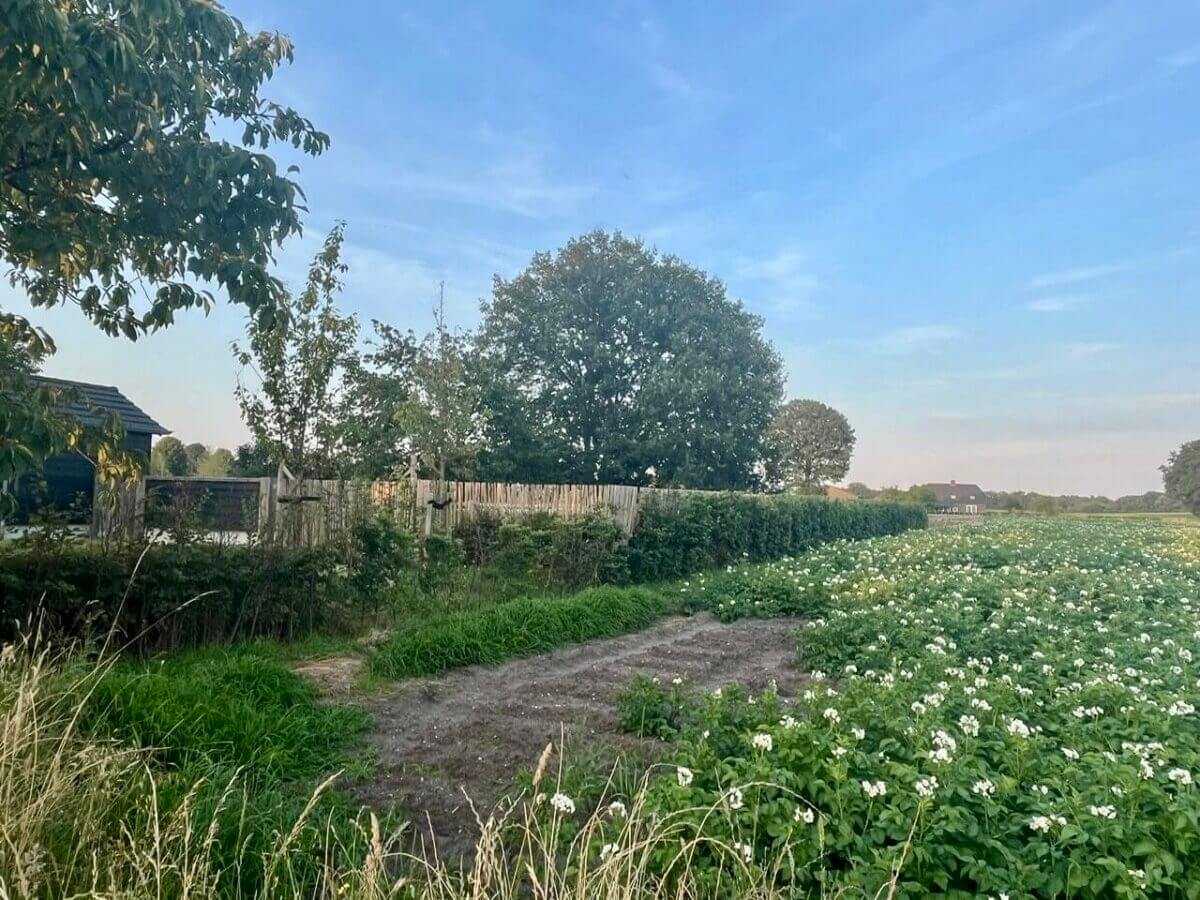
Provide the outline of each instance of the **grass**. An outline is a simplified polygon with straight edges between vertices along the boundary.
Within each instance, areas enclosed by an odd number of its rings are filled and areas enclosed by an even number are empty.
[[[478,610],[440,615],[402,628],[368,657],[369,673],[382,678],[399,678],[435,674],[460,666],[500,663],[507,660],[546,652],[562,645],[621,635],[647,627],[678,606],[662,591],[644,587],[597,587],[564,597],[526,597]]]
[[[164,894],[186,893],[188,877],[210,886],[212,896],[274,891],[272,882],[288,885],[282,896],[307,890],[320,876],[314,849],[343,855],[362,842],[352,827],[357,809],[328,784],[314,796],[314,785],[334,772],[349,769],[361,774],[367,765],[355,751],[369,718],[357,709],[318,703],[314,688],[288,669],[282,650],[264,641],[230,648],[211,647],[156,661],[71,660],[44,664],[44,675],[30,674],[43,696],[27,704],[38,710],[38,721],[28,726],[40,736],[29,738],[73,759],[94,754],[119,774],[119,791],[109,784],[102,799],[87,796],[87,765],[69,778],[82,784],[81,812],[61,818],[75,828],[113,831],[107,836],[95,834],[88,841],[118,841],[124,832],[148,829],[165,840],[168,831],[188,856],[204,858],[205,873],[156,873],[165,880]],[[48,822],[41,847],[53,856],[55,843],[73,843]],[[292,833],[293,855],[284,860],[271,858],[281,834]],[[106,824],[89,822],[89,817],[106,808]],[[4,698],[20,705],[23,691],[18,687]],[[55,788],[40,784],[33,793],[53,795]],[[150,862],[127,860],[136,870]],[[6,748],[19,757],[22,748]]]
[[[710,886],[690,882],[685,861],[705,840],[682,821],[652,819],[639,814],[648,783],[627,770],[609,783],[587,783],[599,803],[618,793],[629,806],[626,842],[604,865],[595,858],[594,842],[611,821],[610,813],[562,815],[546,803],[523,803],[486,815],[473,864],[467,872],[446,866],[433,852],[406,853],[406,834],[367,812],[355,812],[330,797],[328,780],[316,785],[293,777],[334,762],[344,751],[316,737],[316,731],[339,724],[339,713],[324,714],[310,706],[311,695],[282,675],[272,654],[253,649],[196,654],[154,670],[7,648],[0,655],[0,897],[177,898],[318,898],[322,900],[445,900],[531,897],[711,897]],[[527,786],[533,796],[576,789],[549,774],[547,752]],[[728,847],[731,870],[721,886],[740,896],[755,886],[750,871]],[[175,720],[179,702],[197,700],[197,723]],[[670,880],[654,873],[664,855],[682,854]],[[255,734],[277,751],[290,739],[301,746],[264,754],[245,742]],[[759,897],[781,896],[768,887]],[[212,692],[205,702],[196,691]],[[132,698],[116,702],[128,689]]]
[[[313,687],[286,667],[280,648],[265,641],[236,646],[205,648],[160,661],[116,663],[96,684],[84,716],[85,728],[152,751],[158,764],[178,768],[199,764],[243,768],[271,781],[292,781],[315,777],[345,765],[354,739],[370,722],[365,713],[349,707],[319,704]]]

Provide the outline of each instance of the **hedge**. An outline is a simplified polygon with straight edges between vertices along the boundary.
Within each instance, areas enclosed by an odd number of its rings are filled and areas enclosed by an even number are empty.
[[[329,551],[203,544],[188,545],[106,546],[95,543],[65,543],[44,552],[17,545],[0,549],[0,643],[12,639],[30,623],[52,633],[94,642],[104,641],[112,629],[115,647],[131,646],[141,651],[190,646],[256,636],[294,638],[320,628],[344,627],[346,600],[345,582],[337,573],[337,561]]]
[[[928,525],[924,508],[909,504],[870,501],[848,502],[790,495],[761,495],[694,492],[651,497],[641,508],[635,530],[623,552],[632,582],[669,580],[743,561],[768,561],[794,555],[824,543],[841,539],[860,539],[893,534]]]

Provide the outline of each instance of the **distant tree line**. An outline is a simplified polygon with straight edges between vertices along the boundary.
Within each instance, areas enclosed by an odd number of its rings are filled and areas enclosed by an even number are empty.
[[[1067,513],[1158,513],[1184,511],[1185,504],[1167,493],[1151,491],[1143,494],[1122,496],[1114,500],[1104,496],[1052,495],[1020,491],[985,491],[988,509],[1006,511],[1026,511],[1044,514]],[[848,484],[847,489],[860,499],[904,500],[920,503],[931,509],[935,501],[934,491],[926,485],[914,485],[906,489],[895,487],[873,489],[860,482]]]
[[[476,333],[458,333],[447,327],[440,302],[434,308],[433,329],[425,336],[376,320],[364,340],[357,317],[337,311],[345,267],[340,258],[344,229],[338,225],[314,260],[302,293],[282,296],[286,314],[268,325],[250,318],[246,340],[233,346],[242,371],[237,396],[253,442],[235,452],[230,472],[257,464],[269,473],[280,462],[309,477],[390,478],[405,474],[413,457],[424,477],[519,482],[608,483],[726,489],[817,491],[846,474],[856,438],[845,416],[811,399],[783,402],[783,361],[762,334],[762,320],[729,297],[721,281],[634,238],[599,230],[573,239],[555,253],[536,253],[527,269],[509,281],[497,276]]]

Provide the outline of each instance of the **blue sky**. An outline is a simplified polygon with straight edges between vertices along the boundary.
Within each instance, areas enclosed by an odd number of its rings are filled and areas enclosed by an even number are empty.
[[[251,28],[277,28],[295,39],[298,60],[275,79],[270,94],[294,105],[332,135],[333,148],[321,158],[299,160],[310,207],[307,232],[281,255],[281,271],[295,279],[333,220],[348,222],[348,310],[425,331],[440,279],[454,323],[471,328],[494,274],[513,275],[533,254],[597,226],[637,234],[720,277],[756,313],[786,360],[790,394],[821,399],[847,412],[860,438],[850,478],[876,484],[956,479],[994,488],[1117,494],[1159,488],[1158,466],[1174,446],[1200,435],[1200,11],[1195,2],[668,4],[275,2],[229,0],[227,6]],[[241,314],[226,306],[205,320],[195,315],[129,349],[89,331],[70,310],[35,314],[60,340],[49,373],[117,384],[186,440],[231,444],[244,437],[232,391],[237,375],[227,344],[241,332]]]

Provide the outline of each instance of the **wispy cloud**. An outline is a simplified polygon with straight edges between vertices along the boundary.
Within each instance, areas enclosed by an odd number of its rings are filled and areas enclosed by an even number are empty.
[[[1090,297],[1079,295],[1052,295],[1034,299],[1027,302],[1025,306],[1029,311],[1041,313],[1053,313],[1064,312],[1078,307],[1090,301]]]
[[[817,316],[818,310],[810,295],[819,287],[820,281],[813,273],[809,255],[799,248],[787,247],[767,257],[741,258],[735,262],[733,277],[739,286],[744,286],[747,296],[769,307],[772,312],[809,318]]]
[[[1128,267],[1123,264],[1110,264],[1088,267],[1081,267],[1037,275],[1028,282],[1028,287],[1032,289],[1055,287],[1095,280],[1124,271]]]
[[[577,213],[585,202],[600,191],[597,184],[562,175],[553,146],[517,135],[499,133],[484,123],[476,128],[473,136],[478,152],[448,159],[444,156],[426,156],[417,161],[399,160],[384,174],[379,174],[377,165],[367,164],[371,181],[376,190],[381,185],[399,192],[440,199],[452,203],[540,220]]]
[[[1162,58],[1162,63],[1169,68],[1174,69],[1188,68],[1200,64],[1200,44],[1196,44],[1189,47],[1178,50]]]
[[[1098,341],[1089,342],[1085,341],[1078,341],[1065,343],[1060,349],[1062,356],[1074,360],[1088,359],[1099,355],[1106,354],[1119,349],[1119,345],[1115,343]]]
[[[867,352],[898,356],[936,352],[949,343],[962,339],[966,336],[962,329],[948,324],[925,324],[900,327],[866,338],[849,340],[845,342]]]

